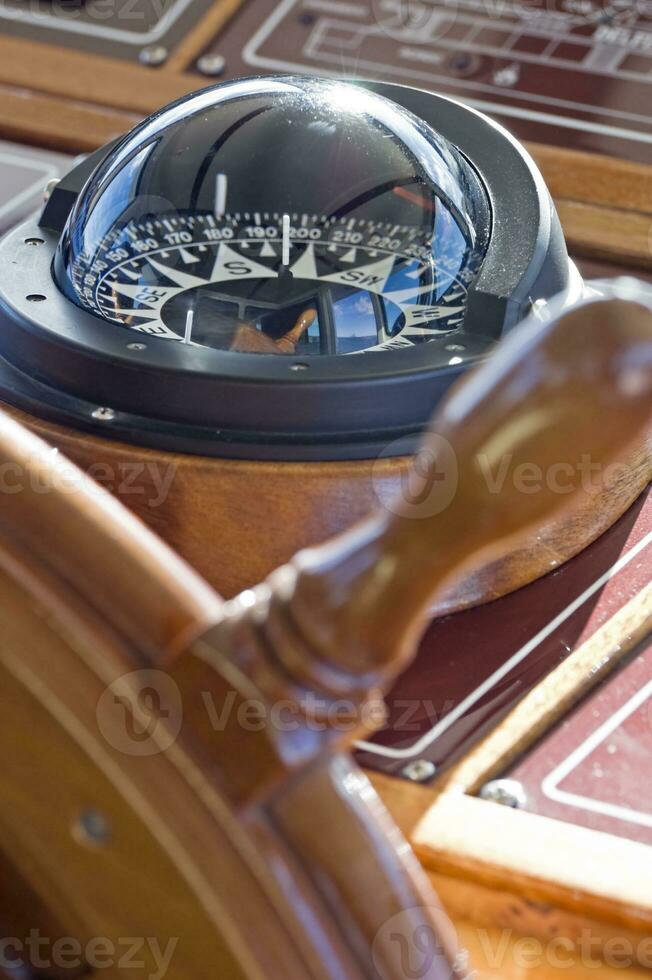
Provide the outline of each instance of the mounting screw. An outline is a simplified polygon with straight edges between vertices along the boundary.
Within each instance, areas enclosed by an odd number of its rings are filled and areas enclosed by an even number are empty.
[[[147,67],[158,67],[162,65],[167,61],[169,54],[168,49],[161,45],[152,45],[141,50],[139,54],[139,60],[141,64]]]
[[[54,190],[60,182],[60,178],[52,178],[48,180],[44,188],[43,195],[43,202],[46,203],[50,198]]]
[[[81,812],[76,822],[73,827],[73,836],[82,843],[98,846],[106,844],[110,838],[110,828],[108,820],[100,811],[90,808]]]
[[[521,783],[516,780],[510,779],[498,779],[486,783],[482,788],[479,795],[483,799],[505,806],[517,809],[524,808],[527,802],[527,797],[524,789]]]
[[[419,759],[408,764],[402,771],[402,775],[409,780],[416,782],[424,782],[433,777],[436,772],[436,766],[431,762],[427,760]]]
[[[226,67],[226,59],[221,55],[217,53],[209,53],[200,57],[196,63],[196,69],[203,75],[211,77],[219,77],[224,74]]]
[[[513,87],[518,83],[520,76],[520,65],[516,63],[504,66],[496,70],[493,75],[493,82],[497,85],[503,87]]]
[[[137,342],[133,342],[128,344],[127,345],[127,349],[135,351],[141,351],[146,349],[147,345],[143,343]]]
[[[97,420],[104,421],[112,421],[115,417],[115,413],[113,409],[106,407],[97,407],[92,413],[92,417]]]
[[[544,319],[544,311],[547,306],[547,302],[544,298],[540,298],[531,302],[531,313],[539,319]]]

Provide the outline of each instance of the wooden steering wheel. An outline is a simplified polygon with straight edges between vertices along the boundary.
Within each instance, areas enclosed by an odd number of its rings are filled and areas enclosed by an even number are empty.
[[[429,957],[428,978],[463,977],[466,966],[424,873],[367,780],[346,753],[352,741],[382,723],[381,693],[411,657],[430,603],[509,549],[525,549],[539,527],[562,513],[570,525],[587,503],[579,481],[571,493],[490,491],[482,464],[563,466],[571,473],[586,452],[602,474],[611,463],[643,456],[652,395],[652,315],[643,305],[615,299],[589,303],[546,325],[526,325],[444,403],[433,422],[410,493],[327,545],[302,552],[261,585],[226,603],[133,516],[59,454],[7,416],[0,417],[0,681],[2,690],[0,812],[0,916],[17,962],[45,976],[80,975],[100,965],[104,976],[344,980],[405,977],[405,954],[415,949]],[[37,924],[41,933],[40,968],[24,937]]]

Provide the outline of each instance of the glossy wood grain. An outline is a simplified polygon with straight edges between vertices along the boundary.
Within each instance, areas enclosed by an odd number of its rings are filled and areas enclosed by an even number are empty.
[[[468,969],[429,882],[368,781],[345,753],[353,740],[382,721],[381,691],[412,654],[425,610],[436,593],[514,540],[530,541],[535,528],[563,509],[571,513],[579,494],[489,488],[479,460],[574,466],[583,452],[602,468],[624,458],[648,429],[652,391],[652,316],[647,309],[625,299],[590,303],[547,324],[528,324],[441,406],[412,479],[412,490],[349,533],[322,547],[302,552],[266,582],[223,605],[200,579],[103,491],[9,418],[0,423],[0,456],[13,475],[15,492],[5,490],[0,516],[0,613],[6,626],[0,644],[0,670],[7,709],[3,717],[0,842],[15,855],[21,877],[41,900],[53,900],[61,917],[79,937],[138,934],[163,938],[178,931],[182,944],[170,976],[209,975],[337,980],[404,977],[404,952],[425,929],[432,938],[430,977],[463,977]],[[102,815],[107,831],[94,840],[78,817],[89,810]],[[455,459],[455,485],[434,478]],[[59,801],[54,819],[43,799]]]
[[[305,546],[321,544],[401,493],[411,494],[410,457],[340,462],[299,463],[216,459],[151,450],[85,434],[9,409],[10,413],[114,493],[122,503],[144,521],[225,597],[230,597],[260,581]],[[504,596],[546,573],[554,562],[559,565],[580,552],[604,532],[628,509],[652,476],[652,464],[646,448],[639,444],[629,455],[626,466],[593,492],[578,495],[572,513],[558,513],[539,528],[540,548],[514,542],[481,563],[434,598],[431,613],[440,616]]]
[[[185,645],[192,636],[220,617],[221,601],[198,576],[113,499],[89,479],[84,477],[63,457],[4,414],[0,416],[0,446],[5,476],[11,472],[12,487],[4,486],[0,514],[0,532],[17,553],[23,553],[98,610],[153,657]]]
[[[329,651],[330,667],[385,684],[412,653],[433,594],[465,574],[465,570],[519,541],[523,547],[556,512],[571,513],[578,492],[581,496],[580,459],[587,456],[602,482],[615,462],[626,460],[628,446],[644,437],[649,425],[652,382],[652,312],[626,300],[613,299],[584,305],[541,327],[533,322],[522,327],[502,347],[501,356],[489,361],[451,395],[436,415],[424,445],[431,461],[415,475],[416,493],[395,503],[327,546],[303,552],[272,580],[280,611],[297,639],[313,650]],[[508,468],[537,465],[543,473],[562,470],[571,475],[570,492],[557,493],[542,483],[537,490],[507,481],[499,494],[492,489],[486,473],[507,460]],[[291,674],[298,656],[289,643],[278,653]],[[315,676],[327,687],[335,681],[321,661],[313,666]]]

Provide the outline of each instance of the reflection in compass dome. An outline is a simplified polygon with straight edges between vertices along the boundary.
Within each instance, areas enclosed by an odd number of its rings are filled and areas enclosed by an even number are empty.
[[[60,287],[75,303],[104,320],[154,336],[205,347],[248,353],[352,354],[420,343],[463,329],[467,290],[482,265],[489,231],[489,210],[484,190],[473,169],[455,148],[407,110],[363,87],[320,79],[276,77],[246,79],[223,84],[179,101],[146,120],[113,149],[88,182],[71,215],[57,253],[54,270]]]

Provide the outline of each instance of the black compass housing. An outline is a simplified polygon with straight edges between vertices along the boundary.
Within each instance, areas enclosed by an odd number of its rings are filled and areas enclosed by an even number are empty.
[[[451,100],[403,86],[287,77],[239,79],[179,100],[76,167],[56,188],[41,214],[8,235],[0,245],[0,397],[34,414],[117,439],[205,455],[289,459],[363,458],[377,455],[391,443],[396,454],[410,451],[444,391],[539,302],[578,286],[555,211],[539,172],[523,148],[490,119]]]

